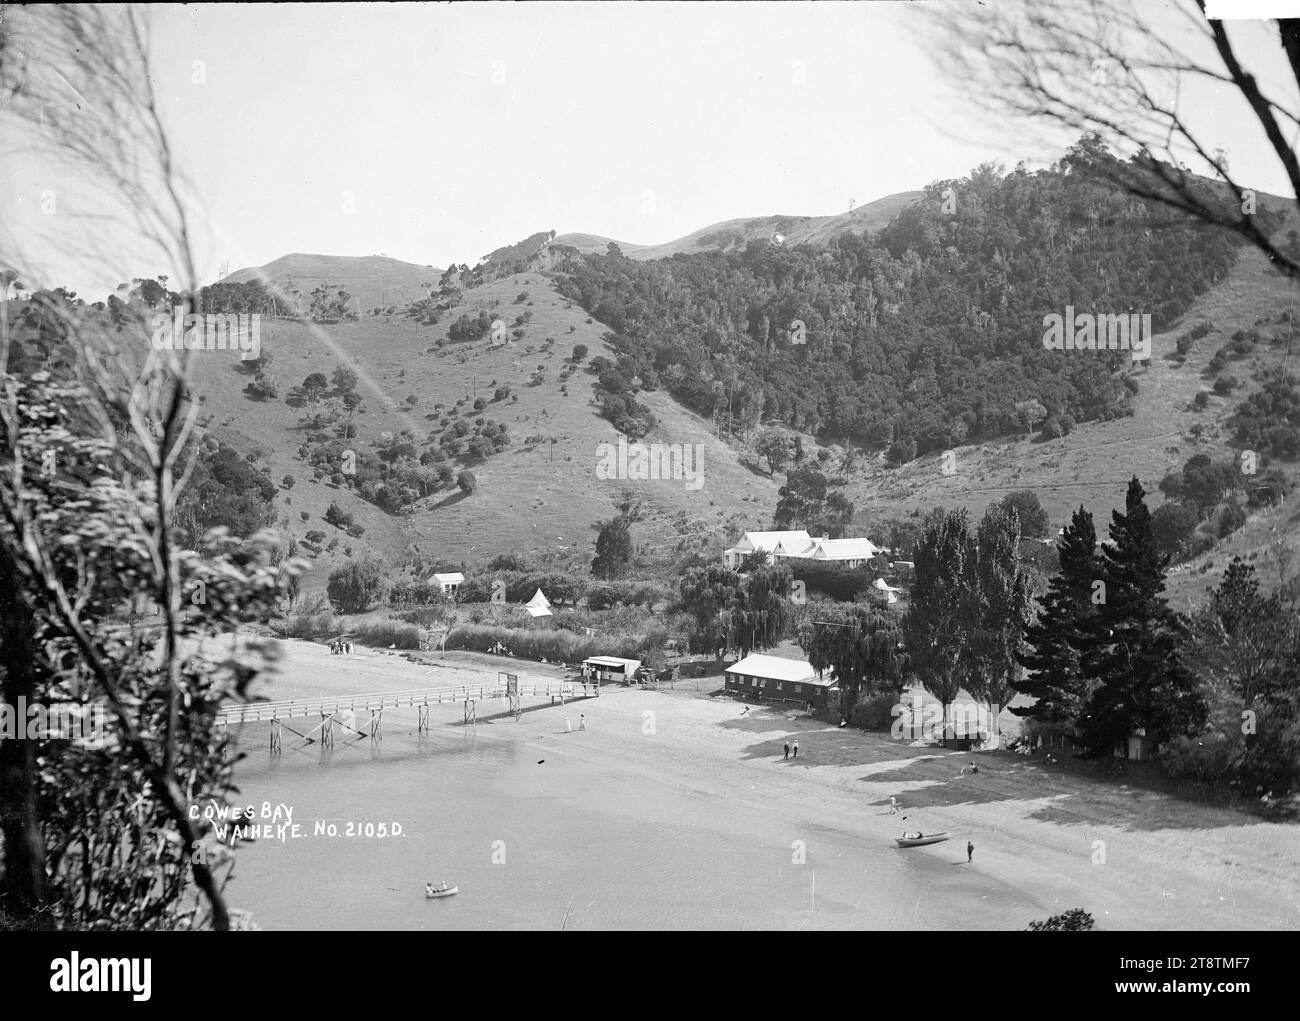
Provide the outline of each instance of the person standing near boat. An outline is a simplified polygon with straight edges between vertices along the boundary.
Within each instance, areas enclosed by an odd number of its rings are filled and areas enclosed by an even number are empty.
[[[898,808],[897,796],[890,795],[890,814],[897,814]]]

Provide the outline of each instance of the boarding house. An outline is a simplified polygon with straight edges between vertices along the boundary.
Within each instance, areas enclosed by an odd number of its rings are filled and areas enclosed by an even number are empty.
[[[794,555],[811,545],[812,540],[806,529],[795,531],[762,531],[746,532],[735,545],[724,551],[723,558],[725,566],[734,570],[738,569],[746,556],[760,552],[766,554],[768,562],[772,562],[775,556]]]
[[[812,702],[815,708],[826,707],[831,692],[839,691],[830,673],[822,676],[805,660],[784,658],[754,653],[743,658],[725,670],[724,690],[728,693],[774,701]]]
[[[831,539],[825,536],[819,538],[813,537],[805,530],[745,532],[738,542],[723,552],[724,565],[732,569],[738,569],[746,556],[760,552],[766,554],[768,563],[774,563],[777,558],[806,559],[851,568],[863,567],[879,554],[889,552],[864,538]]]

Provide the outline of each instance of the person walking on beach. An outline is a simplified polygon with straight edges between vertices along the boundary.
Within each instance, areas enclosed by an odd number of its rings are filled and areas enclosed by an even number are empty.
[[[585,731],[585,715],[580,714],[579,721],[579,731]]]
[[[968,863],[971,863],[972,861],[974,846],[972,842],[968,841],[967,849],[968,855]]]
[[[890,795],[890,814],[897,814],[898,808],[898,802],[896,796]]]
[[[798,747],[798,741],[796,738],[793,743],[793,757],[797,759]]]
[[[788,741],[784,743],[784,757],[787,761],[790,757],[790,745]]]

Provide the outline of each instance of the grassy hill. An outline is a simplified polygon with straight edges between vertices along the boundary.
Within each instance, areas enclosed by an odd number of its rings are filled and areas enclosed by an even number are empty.
[[[422,266],[383,256],[348,257],[295,253],[284,256],[262,266],[243,268],[228,275],[224,280],[239,283],[259,279],[274,284],[288,294],[298,293],[309,304],[309,294],[320,285],[342,285],[355,300],[353,306],[365,310],[377,307],[399,306],[424,297],[436,287],[441,270],[432,266]]]
[[[506,550],[557,563],[589,564],[594,552],[594,523],[611,516],[628,495],[643,502],[643,520],[632,530],[641,554],[651,561],[688,547],[719,552],[741,529],[769,526],[783,476],[768,478],[741,465],[737,452],[717,439],[711,426],[661,391],[640,395],[660,422],[644,442],[701,444],[705,483],[693,490],[683,482],[598,479],[598,445],[619,439],[592,401],[592,377],[579,369],[563,384],[558,375],[577,345],[607,356],[606,327],[557,292],[548,276],[535,271],[507,275],[472,289],[433,326],[387,313],[329,327],[282,320],[263,324],[263,341],[283,397],[264,403],[247,398],[234,358],[219,352],[196,359],[195,389],[213,434],[269,461],[274,479],[293,474],[297,485],[279,493],[280,526],[299,539],[312,529],[339,539],[307,586],[316,589],[345,553],[381,552],[395,568],[413,555],[479,564]],[[945,475],[943,457],[929,454],[896,469],[871,454],[851,477],[847,494],[858,508],[852,531],[875,537],[880,519],[936,506],[964,506],[977,515],[1011,489],[1034,489],[1058,526],[1081,504],[1091,510],[1103,535],[1133,473],[1143,481],[1151,508],[1160,505],[1159,480],[1198,452],[1221,458],[1233,456],[1224,424],[1262,369],[1281,363],[1288,347],[1264,344],[1223,371],[1241,378],[1244,388],[1195,411],[1192,399],[1214,383],[1203,370],[1234,331],[1261,325],[1267,337],[1289,329],[1276,318],[1291,307],[1293,292],[1257,251],[1246,248],[1228,277],[1201,296],[1180,320],[1155,337],[1132,417],[1086,424],[1055,440],[1006,438],[956,450],[955,472]],[[384,434],[409,429],[423,450],[445,411],[463,399],[462,419],[490,418],[509,427],[511,444],[482,463],[466,464],[478,476],[478,491],[467,497],[452,488],[425,498],[409,514],[393,516],[325,480],[317,482],[298,455],[304,411],[286,405],[282,393],[314,371],[328,375],[340,364],[357,370],[364,403],[356,418],[359,449],[367,449]],[[342,284],[368,308],[401,294],[422,298],[439,271],[387,259],[291,255],[262,267],[277,282],[291,281],[305,292],[320,283]],[[1300,551],[1300,516],[1292,505],[1259,513],[1211,552],[1175,569],[1169,583],[1174,604],[1186,608],[1217,581],[1232,554],[1258,560],[1267,582],[1275,545]],[[804,218],[782,224],[787,241],[822,240],[857,215],[861,229],[913,200],[905,192],[838,217]],[[495,347],[489,337],[470,343],[445,343],[450,322],[485,311],[510,323],[521,311],[532,313],[522,339]],[[719,224],[664,246],[623,248],[641,260],[715,244],[724,228],[769,238],[777,217]],[[1178,335],[1203,320],[1214,324],[1180,367],[1167,357]],[[367,530],[356,540],[322,520],[333,501]],[[600,251],[606,239],[562,234],[554,241]],[[492,398],[501,385],[512,391],[502,402]],[[482,412],[471,411],[476,397],[490,402]]]
[[[645,245],[617,242],[624,255],[641,261],[666,258],[676,254],[741,249],[751,240],[770,239],[776,232],[782,235],[784,244],[822,244],[835,235],[848,231],[859,234],[881,228],[901,209],[922,196],[920,191],[893,194],[835,216],[773,216],[735,219],[714,224],[673,241],[657,245]],[[574,247],[583,254],[604,253],[612,239],[592,234],[568,233],[555,237],[554,244]]]
[[[263,402],[246,397],[236,356],[217,351],[195,359],[194,389],[211,433],[244,451],[257,451],[271,466],[273,479],[293,474],[297,485],[279,494],[282,528],[300,540],[313,528],[339,538],[337,550],[325,555],[307,588],[322,586],[330,564],[343,560],[343,550],[381,552],[392,564],[400,564],[414,546],[421,555],[480,563],[505,550],[588,564],[594,553],[594,521],[611,517],[625,489],[643,501],[645,517],[632,534],[648,555],[675,547],[686,534],[719,551],[737,527],[755,527],[769,518],[780,482],[744,469],[704,422],[662,394],[645,395],[660,423],[644,442],[703,444],[704,483],[697,490],[675,480],[627,481],[597,479],[597,444],[617,441],[617,434],[592,403],[592,377],[580,369],[563,385],[558,372],[579,343],[588,347],[588,359],[604,351],[604,326],[561,297],[541,274],[511,275],[466,292],[463,302],[434,327],[387,315],[327,326],[288,321],[264,322],[262,341],[281,389],[281,399]],[[512,444],[483,463],[468,465],[478,477],[478,491],[468,498],[446,490],[422,500],[411,515],[392,516],[327,481],[315,482],[296,452],[305,435],[298,423],[305,413],[284,403],[283,392],[315,371],[329,375],[340,363],[357,370],[364,403],[357,416],[359,450],[386,433],[410,429],[421,447],[434,427],[433,405],[492,398],[496,387],[509,386],[513,396],[465,416],[490,418],[508,425]],[[494,348],[490,340],[433,347],[459,315],[493,309],[508,322],[525,309],[533,314],[522,340]],[[332,500],[367,530],[355,540],[322,520]],[[545,372],[541,384],[528,385],[539,365]],[[547,336],[556,339],[550,352],[539,350]],[[531,295],[526,304],[514,303],[524,289]]]

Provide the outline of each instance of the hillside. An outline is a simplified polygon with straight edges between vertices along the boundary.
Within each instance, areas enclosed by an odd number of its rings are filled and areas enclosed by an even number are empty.
[[[857,207],[851,211],[831,216],[772,216],[734,219],[714,224],[672,241],[655,245],[616,242],[624,255],[639,261],[662,259],[676,254],[740,250],[751,240],[769,240],[778,232],[786,245],[808,244],[821,245],[837,234],[848,232],[859,234],[880,229],[902,209],[919,199],[922,193],[917,190],[891,195]],[[583,254],[604,254],[612,238],[582,233],[567,233],[556,237],[553,244],[573,247]]]
[[[619,439],[593,398],[593,376],[579,368],[564,382],[558,377],[577,346],[620,362],[628,379],[657,371],[632,328],[632,302],[607,307],[574,285],[574,260],[558,260],[561,273],[505,272],[512,265],[528,265],[548,237],[543,233],[493,253],[494,274],[475,269],[433,326],[396,313],[327,326],[280,320],[263,324],[263,341],[282,394],[263,403],[242,392],[247,378],[226,358],[199,358],[195,388],[213,434],[268,461],[275,481],[292,474],[298,484],[278,495],[281,526],[300,541],[312,529],[338,540],[307,587],[319,588],[330,564],[370,549],[396,567],[414,556],[475,564],[508,550],[556,563],[590,564],[597,521],[609,518],[626,495],[642,501],[644,518],[632,531],[644,559],[663,563],[685,550],[718,551],[742,529],[770,525],[784,474],[755,472],[745,438],[773,421],[801,433],[809,453],[820,444],[806,426],[849,399],[829,390],[833,401],[784,403],[767,360],[761,416],[736,397],[736,415],[756,415],[729,444],[719,438],[718,423],[731,413],[729,389],[720,391],[698,325],[674,335],[692,359],[679,385],[713,390],[712,410],[691,411],[663,387],[636,393],[658,422],[642,441],[703,445],[704,485],[694,490],[682,482],[597,478],[598,444]],[[1232,458],[1226,422],[1261,370],[1282,360],[1278,316],[1290,308],[1291,292],[1255,249],[1243,248],[1195,294],[1154,330],[1151,361],[1129,374],[1135,387],[1120,412],[1080,421],[1073,431],[1053,439],[1005,428],[982,443],[950,443],[957,457],[948,474],[939,449],[890,467],[879,445],[840,435],[836,442],[858,453],[845,493],[857,508],[850,532],[878,537],[882,520],[939,506],[968,508],[974,515],[1012,489],[1036,490],[1056,526],[1081,504],[1091,510],[1103,535],[1133,473],[1144,482],[1152,509],[1160,504],[1159,479],[1197,453]],[[416,452],[438,450],[439,434],[457,422],[499,422],[509,430],[509,445],[484,460],[459,455],[453,468],[472,468],[480,485],[469,497],[448,484],[394,516],[314,472],[300,455],[306,410],[288,406],[283,393],[315,372],[328,377],[339,365],[357,370],[363,403],[356,415],[358,452],[374,451],[382,437],[407,430]],[[1170,589],[1176,603],[1185,607],[1218,579],[1230,551],[1260,557],[1279,537],[1294,547],[1298,524],[1279,508],[1256,514],[1214,551],[1174,570]],[[291,276],[312,269],[321,283],[357,288],[380,277],[377,260],[288,256],[265,267]],[[1246,385],[1229,396],[1210,395],[1200,411],[1191,402],[1215,380],[1205,370],[1213,355],[1236,331],[1257,326],[1272,340],[1224,369]],[[448,330],[462,318],[482,315],[522,324],[523,336],[499,346],[490,337],[451,344]],[[709,278],[676,261],[675,293],[635,283],[640,292],[688,310],[691,286],[716,297]],[[1062,400],[1058,381],[1042,375],[1048,390],[1036,390],[1016,355],[1001,374],[1016,399]],[[357,540],[321,520],[333,500],[366,530]],[[1212,324],[1181,365],[1170,359],[1176,338],[1203,321]],[[919,290],[877,269],[872,284],[907,301]],[[973,334],[963,328],[965,371],[981,371]],[[734,221],[768,239],[768,220]],[[920,317],[903,315],[903,340],[913,335]],[[838,241],[834,258],[854,259],[858,250]],[[617,274],[619,260],[598,260],[597,272]],[[865,335],[871,345],[886,340],[872,321]],[[862,400],[879,401],[879,374]],[[743,318],[721,334],[744,337]],[[895,228],[878,239],[920,237]],[[878,373],[887,367],[881,354],[868,354]],[[634,254],[640,271],[651,271],[643,251]],[[1085,248],[1083,265],[1106,253]],[[712,228],[691,235],[695,244],[717,232]],[[658,328],[672,337],[671,312]],[[911,194],[890,197],[907,209]],[[840,368],[840,389],[854,381]],[[951,246],[932,257],[951,261]],[[399,262],[394,273],[420,270]],[[835,316],[835,302],[817,301]],[[846,347],[825,353],[846,359]]]
[[[436,286],[441,270],[432,266],[422,266],[379,255],[355,257],[293,253],[259,267],[245,267],[229,274],[223,281],[242,283],[257,279],[272,283],[288,294],[296,294],[307,300],[314,289],[321,286],[343,286],[361,310],[399,306],[426,296]]]
[[[1264,368],[1282,364],[1286,347],[1263,347],[1226,370],[1248,384],[1228,397],[1211,395],[1204,411],[1193,410],[1192,399],[1213,382],[1203,374],[1213,354],[1236,330],[1253,326],[1259,320],[1270,324],[1292,307],[1293,290],[1256,249],[1243,249],[1229,276],[1196,300],[1184,317],[1153,337],[1151,362],[1135,376],[1140,386],[1131,417],[1084,424],[1068,436],[1045,441],[1037,437],[957,448],[952,475],[944,475],[942,455],[924,456],[898,468],[887,468],[880,457],[847,486],[858,512],[854,524],[870,533],[872,521],[901,512],[925,512],[936,506],[964,507],[977,516],[1012,489],[1034,490],[1057,528],[1081,505],[1093,514],[1099,535],[1104,536],[1114,510],[1123,510],[1126,482],[1136,473],[1148,493],[1147,504],[1153,510],[1164,501],[1157,485],[1167,472],[1181,467],[1192,456],[1203,453],[1222,460],[1236,457],[1225,424],[1244,395],[1255,388],[1249,381]],[[1234,554],[1260,561],[1262,580],[1271,585],[1268,548],[1278,540],[1300,554],[1300,514],[1290,503],[1251,515],[1245,526],[1208,553],[1171,569],[1169,593],[1173,605],[1185,610],[1218,583]],[[1181,368],[1166,357],[1173,349],[1175,337],[1193,323],[1213,322],[1213,330],[1195,343]],[[1199,439],[1190,431],[1198,425],[1203,427]]]
[[[740,466],[736,450],[720,441],[709,424],[660,392],[641,394],[660,422],[644,441],[704,443],[704,486],[695,492],[674,481],[607,481],[596,478],[596,444],[618,440],[591,400],[592,376],[578,370],[561,390],[555,374],[579,343],[609,357],[605,326],[559,295],[546,277],[525,272],[473,289],[441,325],[423,326],[394,315],[325,327],[283,321],[264,324],[263,345],[283,386],[349,361],[361,373],[364,404],[358,417],[363,443],[405,428],[424,438],[432,406],[492,394],[495,386],[508,385],[519,400],[490,403],[482,414],[508,424],[512,442],[504,451],[474,466],[480,489],[466,499],[445,491],[422,500],[412,515],[392,516],[329,482],[316,483],[297,454],[302,413],[280,401],[252,402],[241,391],[246,380],[225,357],[196,360],[196,386],[215,435],[265,456],[277,481],[291,473],[299,482],[279,495],[283,526],[299,540],[312,528],[340,538],[337,550],[325,554],[307,588],[318,588],[345,548],[378,552],[399,565],[413,548],[423,555],[480,564],[505,549],[583,564],[593,556],[593,522],[611,516],[622,493],[629,489],[644,501],[647,518],[633,530],[642,553],[656,559],[688,540],[706,549],[721,549],[740,529],[769,524],[783,475],[768,478]],[[1054,440],[1016,439],[957,448],[956,472],[946,476],[936,454],[890,469],[878,454],[851,477],[846,493],[857,507],[853,530],[870,534],[885,517],[961,505],[976,515],[1011,489],[1033,488],[1057,525],[1082,503],[1103,529],[1121,503],[1128,476],[1138,474],[1159,506],[1158,480],[1197,452],[1231,457],[1223,424],[1242,394],[1212,398],[1205,411],[1192,411],[1191,398],[1209,385],[1201,373],[1214,351],[1234,331],[1287,310],[1292,294],[1262,256],[1247,248],[1227,278],[1200,297],[1182,319],[1154,336],[1151,362],[1139,375],[1133,417],[1080,425],[1071,435]],[[1232,554],[1264,556],[1279,532],[1293,548],[1300,530],[1291,509],[1257,514],[1221,547],[1172,573],[1171,596],[1185,607],[1215,582]],[[489,340],[430,349],[456,315],[494,308],[509,319],[523,290],[533,317],[521,342],[494,348]],[[1213,332],[1197,342],[1181,368],[1164,358],[1187,323],[1213,321]],[[321,520],[331,500],[353,514],[367,532],[356,541]],[[1243,378],[1282,357],[1276,350],[1263,350],[1231,371]],[[548,367],[544,383],[527,385],[538,364]],[[557,341],[549,355],[538,350],[546,336]],[[1197,424],[1205,427],[1198,441],[1189,432]]]
[[[282,390],[279,400],[251,400],[242,390],[248,379],[225,352],[195,360],[194,387],[211,434],[245,452],[256,451],[266,460],[277,483],[288,473],[297,485],[278,494],[281,526],[299,540],[315,528],[339,539],[337,550],[323,557],[307,588],[322,587],[330,564],[342,561],[344,550],[375,551],[399,565],[414,545],[420,555],[474,563],[508,550],[589,564],[594,551],[594,521],[611,517],[625,488],[644,501],[645,516],[633,534],[648,554],[670,551],[686,533],[699,534],[705,547],[720,549],[735,527],[755,527],[770,516],[779,482],[747,470],[703,421],[660,393],[646,396],[660,423],[644,442],[704,444],[704,484],[696,490],[674,480],[624,481],[597,479],[597,444],[619,438],[592,403],[592,377],[580,369],[563,385],[556,376],[577,345],[586,345],[589,358],[604,352],[604,326],[561,297],[541,274],[515,274],[470,290],[437,326],[425,326],[395,314],[326,326],[281,320],[264,323],[262,341]],[[481,397],[492,402],[481,412],[465,411],[470,421],[481,416],[506,424],[511,444],[482,463],[469,464],[480,482],[477,493],[463,498],[454,487],[421,500],[410,515],[393,516],[328,481],[316,482],[296,451],[306,434],[299,424],[306,411],[287,405],[282,393],[315,371],[328,375],[342,363],[360,374],[357,450],[366,449],[384,433],[410,429],[420,447],[433,430],[433,407]],[[494,309],[506,320],[525,309],[533,314],[520,341],[493,348],[491,339],[434,347],[459,315]],[[367,530],[361,539],[352,539],[321,519],[332,500]],[[509,386],[512,397],[491,401],[498,386]],[[533,387],[528,381],[540,365],[545,379]],[[546,337],[556,339],[551,351],[540,350]],[[514,301],[524,289],[531,295],[525,305]]]

